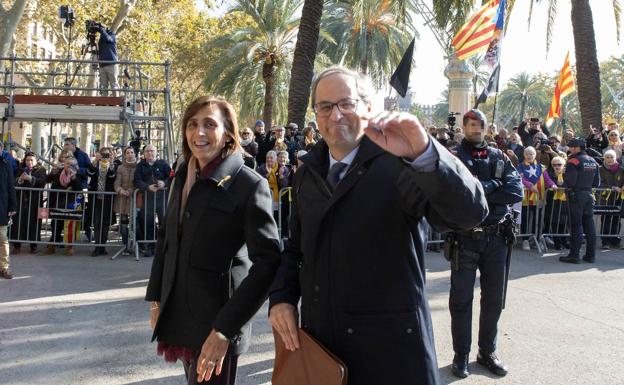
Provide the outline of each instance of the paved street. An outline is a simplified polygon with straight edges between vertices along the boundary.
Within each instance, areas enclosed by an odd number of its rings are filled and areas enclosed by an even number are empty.
[[[0,384],[107,384],[183,384],[182,365],[167,364],[155,354],[155,345],[149,343],[148,304],[142,300],[152,260],[135,261],[127,257],[114,261],[86,256],[91,250],[79,248],[75,257],[21,255],[12,257],[15,280],[0,280]],[[624,384],[624,251],[598,252],[598,264],[567,265],[559,263],[555,254],[538,255],[517,250],[514,256],[507,307],[502,316],[499,335],[499,356],[509,365],[510,373],[505,379],[495,379],[476,364],[476,327],[471,359],[473,375],[460,384],[601,384]],[[438,358],[444,384],[456,382],[449,369],[452,353],[448,310],[449,270],[440,253],[429,253],[428,258],[428,288],[433,316]],[[270,385],[273,351],[273,343],[264,308],[256,317],[253,348],[240,361],[238,385]],[[474,311],[478,314],[478,299]]]

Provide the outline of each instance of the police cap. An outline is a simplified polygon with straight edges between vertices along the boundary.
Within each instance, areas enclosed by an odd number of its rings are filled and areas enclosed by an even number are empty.
[[[585,140],[581,138],[572,138],[568,143],[568,147],[579,147],[583,149],[585,148],[586,144]]]

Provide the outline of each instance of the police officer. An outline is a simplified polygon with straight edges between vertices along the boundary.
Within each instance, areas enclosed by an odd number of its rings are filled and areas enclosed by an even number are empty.
[[[508,157],[496,148],[488,146],[484,139],[487,123],[485,115],[479,110],[473,108],[462,117],[465,137],[457,150],[456,155],[480,181],[486,194],[489,207],[489,214],[483,223],[471,230],[452,234],[447,237],[445,248],[445,256],[451,260],[452,269],[449,303],[453,343],[453,347],[455,354],[451,370],[456,377],[464,378],[469,375],[469,354],[471,345],[472,304],[477,267],[481,274],[481,307],[477,362],[499,376],[506,376],[507,368],[495,355],[496,343],[497,325],[503,306],[503,300],[508,270],[508,260],[514,240],[511,204],[522,201],[523,195],[521,178]]]
[[[583,233],[586,237],[586,251],[583,260],[590,263],[595,263],[595,250],[596,232],[593,219],[593,208],[594,200],[591,189],[598,187],[600,183],[599,166],[594,159],[586,154],[586,144],[584,139],[574,138],[568,144],[570,154],[564,174],[564,182],[568,189],[568,202],[571,234],[570,249],[569,255],[558,259],[562,262],[580,264],[580,250]]]

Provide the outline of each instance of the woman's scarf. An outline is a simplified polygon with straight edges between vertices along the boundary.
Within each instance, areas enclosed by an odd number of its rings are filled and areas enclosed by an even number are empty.
[[[206,165],[203,169],[199,170],[197,158],[192,155],[188,161],[187,166],[187,177],[182,191],[180,215],[184,212],[188,196],[193,186],[199,177],[203,178],[207,178],[211,176],[219,165],[221,164],[224,158],[222,156],[218,156]]]
[[[69,186],[69,185],[71,182],[71,175],[68,173],[67,173],[66,169],[63,169],[60,174],[59,176],[59,180],[62,186],[65,187]]]

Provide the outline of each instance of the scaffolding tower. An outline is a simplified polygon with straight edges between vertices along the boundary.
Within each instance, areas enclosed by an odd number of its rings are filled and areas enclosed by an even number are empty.
[[[166,161],[173,162],[175,145],[173,140],[170,92],[170,63],[122,61],[110,62],[70,59],[23,58],[14,57],[0,57],[0,69],[4,68],[0,77],[0,112],[2,116],[2,139],[11,122],[47,122],[50,126],[50,138],[55,123],[91,123],[116,124],[121,128],[119,147],[126,147],[130,138],[138,129],[147,143],[155,144]],[[119,65],[118,89],[105,89],[98,86],[98,65],[108,65],[115,64]],[[25,148],[21,143],[13,143],[18,147]],[[27,82],[16,80],[28,78]]]

